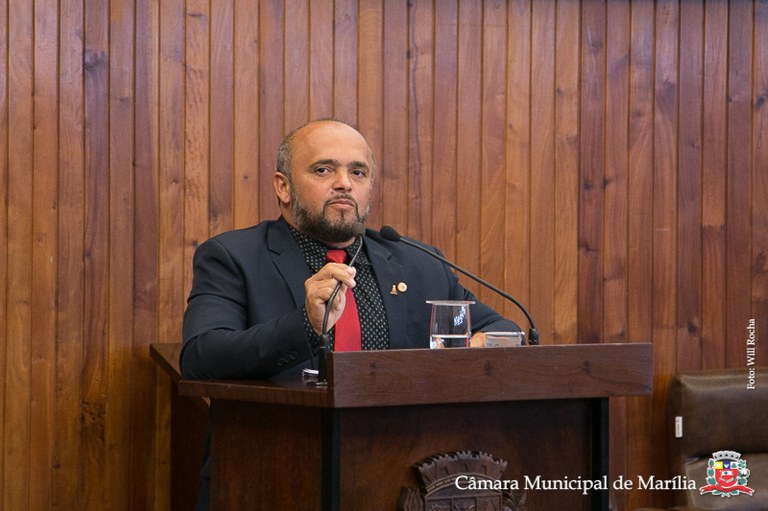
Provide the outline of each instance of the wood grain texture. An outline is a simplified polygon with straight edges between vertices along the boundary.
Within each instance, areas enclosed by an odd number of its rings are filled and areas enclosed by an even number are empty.
[[[178,342],[195,247],[210,235],[277,216],[272,181],[275,149],[285,132],[308,119],[335,115],[358,126],[372,144],[377,162],[370,227],[390,224],[403,233],[436,244],[451,259],[502,287],[531,308],[545,344],[652,341],[654,348],[654,395],[613,402],[611,472],[631,477],[659,472],[658,452],[666,452],[665,396],[669,380],[680,369],[744,367],[748,324],[754,319],[759,343],[768,333],[768,12],[765,2],[748,0],[533,1],[529,0],[410,1],[404,0],[42,0],[27,2],[5,0],[0,7],[0,478],[1,509],[169,509],[168,383],[147,356],[149,342]],[[632,491],[616,496],[619,509],[672,503],[670,493]],[[521,324],[525,321],[510,304],[469,282],[466,286]],[[757,350],[757,364],[768,365],[768,350]]]

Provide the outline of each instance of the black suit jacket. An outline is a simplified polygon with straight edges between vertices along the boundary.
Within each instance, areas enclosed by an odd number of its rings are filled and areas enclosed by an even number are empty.
[[[231,231],[214,237],[199,246],[194,257],[194,276],[183,325],[183,346],[180,363],[183,378],[220,379],[224,378],[255,379],[268,377],[298,365],[307,365],[313,355],[304,326],[304,282],[312,273],[283,218],[244,229]],[[421,252],[404,244],[383,240],[377,231],[367,230],[364,247],[372,265],[384,302],[390,334],[390,349],[425,348],[429,347],[429,319],[431,307],[426,301],[436,299],[477,300],[474,296],[460,285],[457,278],[446,266]],[[471,307],[472,330],[520,330],[517,326],[480,302]],[[406,291],[394,291],[401,282],[407,286]]]

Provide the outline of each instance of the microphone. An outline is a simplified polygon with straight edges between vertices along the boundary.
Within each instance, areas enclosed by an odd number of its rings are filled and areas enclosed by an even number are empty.
[[[402,237],[395,229],[388,225],[381,227],[380,234],[386,240],[394,242],[401,242],[417,249],[440,261],[444,264],[456,270],[505,298],[515,304],[523,313],[526,317],[530,326],[528,334],[528,345],[538,345],[539,333],[530,314],[524,306],[516,299],[507,293],[468,271],[449,261],[440,255],[425,248],[420,245]]]
[[[323,319],[321,331],[321,342],[318,365],[318,374],[317,385],[327,385],[327,356],[330,351],[330,337],[327,326],[330,310],[330,305],[335,299],[341,287],[342,283],[338,281],[329,299],[326,303],[326,307]],[[353,223],[351,230],[354,237],[362,239],[348,265],[353,266],[360,252],[363,245],[362,241],[365,233],[365,227],[360,221]]]

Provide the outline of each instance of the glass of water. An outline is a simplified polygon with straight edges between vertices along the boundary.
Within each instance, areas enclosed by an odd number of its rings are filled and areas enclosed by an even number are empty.
[[[470,305],[476,303],[472,301],[430,300],[426,302],[431,304],[430,333],[430,348],[435,349],[461,347],[466,347],[470,346],[471,330]]]

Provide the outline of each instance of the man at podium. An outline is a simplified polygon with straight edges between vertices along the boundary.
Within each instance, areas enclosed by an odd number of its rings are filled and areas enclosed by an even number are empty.
[[[385,240],[377,231],[362,228],[368,214],[375,171],[373,152],[364,137],[351,126],[336,120],[318,120],[295,129],[285,137],[278,150],[273,184],[281,213],[280,218],[215,236],[199,246],[193,260],[193,283],[183,321],[183,346],[180,358],[181,375],[187,379],[263,379],[290,369],[312,366],[320,345],[324,321],[333,350],[370,350],[429,347],[430,299],[475,301],[470,311],[473,331],[520,331],[519,327],[479,301],[461,285],[447,266],[409,245]],[[198,509],[207,509],[208,493],[207,474],[204,466]],[[341,286],[325,319],[327,304],[338,282]],[[353,266],[346,265],[363,243]],[[423,246],[439,255],[436,248]]]
[[[368,216],[375,171],[374,154],[364,137],[352,126],[336,120],[317,120],[289,132],[278,149],[273,183],[281,214],[277,220],[265,221],[253,227],[223,233],[202,243],[195,253],[193,266],[194,278],[183,323],[183,348],[179,362],[184,379],[262,379],[292,368],[310,366],[317,353],[326,305],[337,282],[343,284],[328,314],[327,326],[335,350],[425,348],[429,346],[429,300],[468,300],[476,302],[470,309],[473,331],[520,331],[519,327],[476,299],[445,265],[408,245],[384,240],[376,230],[366,229],[363,241],[356,231]],[[345,264],[361,242],[363,246],[353,267]]]

